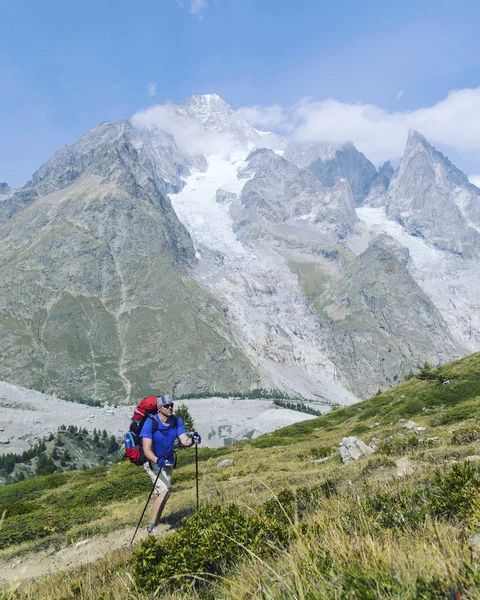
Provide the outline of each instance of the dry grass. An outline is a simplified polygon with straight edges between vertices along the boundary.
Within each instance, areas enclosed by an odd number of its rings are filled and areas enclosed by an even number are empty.
[[[305,434],[299,427],[291,436],[266,436],[266,447],[259,447],[253,442],[234,446],[229,453],[199,463],[199,483],[201,503],[237,504],[252,512],[283,489],[317,484],[334,479],[339,494],[323,501],[321,508],[307,518],[307,531],[298,535],[287,551],[282,551],[267,564],[250,555],[235,571],[218,580],[213,591],[213,598],[272,599],[392,598],[406,600],[420,598],[417,586],[420,578],[442,580],[445,589],[457,585],[464,565],[479,570],[479,565],[472,565],[467,543],[473,531],[463,525],[427,519],[420,528],[401,531],[376,527],[366,515],[355,532],[344,526],[343,516],[370,495],[420,488],[434,472],[469,456],[480,454],[480,440],[464,445],[452,445],[452,432],[477,422],[475,418],[450,422],[456,405],[424,406],[422,399],[416,414],[404,414],[416,393],[423,398],[430,384],[434,394],[437,389],[430,382],[411,380],[399,387],[358,406],[332,413],[329,419],[318,420]],[[5,594],[4,598],[59,600],[75,599],[90,600],[146,600],[149,596],[136,589],[130,573],[129,550],[113,551],[95,564],[23,584]],[[395,462],[402,455],[374,453],[371,457],[345,466],[339,460],[338,444],[345,435],[356,435],[368,443],[374,438],[402,440],[409,433],[403,427],[402,418],[411,419],[428,429],[418,437],[439,437],[438,441],[406,451],[415,469],[411,475],[399,479]],[[74,527],[65,536],[50,541],[58,546],[78,537],[88,529],[104,533],[136,524],[147,496],[141,495],[126,501],[117,500],[107,505],[97,521]],[[180,477],[165,513],[166,520],[177,522],[195,507],[195,480]],[[3,560],[40,546],[38,541],[0,551]],[[317,465],[311,461],[316,452],[324,452],[330,447],[333,453],[327,462]],[[479,354],[466,358],[463,367],[478,370]],[[457,406],[469,409],[480,404],[480,397],[474,396]],[[480,598],[479,590],[472,586],[457,598]],[[226,458],[234,458],[235,466],[218,471],[216,464]],[[348,591],[348,577],[364,585],[364,591]],[[194,465],[190,464],[177,471],[181,473],[194,473]],[[451,371],[462,374],[462,364],[454,362]],[[192,594],[168,594],[168,598],[191,598]],[[423,595],[424,598],[441,598],[446,596]]]

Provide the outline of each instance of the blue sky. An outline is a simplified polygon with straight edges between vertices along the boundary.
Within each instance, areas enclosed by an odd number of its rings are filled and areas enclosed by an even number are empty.
[[[471,0],[444,1],[416,0],[389,1],[255,0],[145,0],[135,3],[131,0],[85,0],[81,2],[23,0],[13,1],[0,0],[1,28],[0,43],[0,178],[14,186],[22,186],[36,168],[59,148],[74,141],[89,128],[102,121],[123,119],[150,105],[170,99],[179,100],[196,93],[218,93],[235,109],[254,106],[265,107],[276,104],[288,109],[307,96],[316,103],[332,98],[341,103],[371,104],[385,111],[406,113],[438,104],[453,90],[477,89],[480,85],[480,43],[478,33],[480,2]],[[463,148],[461,141],[453,143],[449,156],[468,173],[480,173],[480,148]],[[147,83],[157,84],[149,89],[157,94],[148,95]]]

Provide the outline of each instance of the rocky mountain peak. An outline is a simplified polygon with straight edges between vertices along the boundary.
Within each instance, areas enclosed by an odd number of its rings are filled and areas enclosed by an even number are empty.
[[[408,135],[404,157],[405,158],[411,156],[415,153],[433,149],[431,145],[427,141],[425,137],[420,133],[415,130],[410,129]]]
[[[424,136],[415,131],[410,131],[406,146],[406,150],[398,171],[392,179],[386,200],[387,214],[401,224],[412,234],[423,238],[441,248],[461,254],[466,257],[477,257],[480,252],[480,191],[470,184],[466,175],[458,169],[441,153],[428,143]]]
[[[11,189],[7,182],[0,182],[0,195],[5,195],[9,193]]]

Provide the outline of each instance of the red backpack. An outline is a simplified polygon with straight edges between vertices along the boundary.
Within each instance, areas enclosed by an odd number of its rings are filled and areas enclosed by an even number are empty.
[[[142,441],[139,435],[144,424],[147,418],[152,419],[152,436],[158,430],[158,425],[155,416],[158,410],[157,405],[157,396],[148,396],[141,401],[135,409],[131,421],[129,432],[124,435],[125,451],[125,455],[133,463],[139,467],[149,460],[144,456]]]

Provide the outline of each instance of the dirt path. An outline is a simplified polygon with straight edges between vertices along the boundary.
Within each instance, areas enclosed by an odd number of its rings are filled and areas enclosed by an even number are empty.
[[[112,532],[102,537],[94,537],[80,541],[59,551],[51,550],[44,550],[0,562],[0,584],[8,583],[13,584],[27,579],[34,578],[64,570],[84,564],[90,563],[106,556],[110,551],[129,546],[131,540],[136,528],[129,528]],[[145,527],[136,534],[135,542],[147,536]],[[170,526],[161,524],[158,528],[162,534],[170,531]]]

